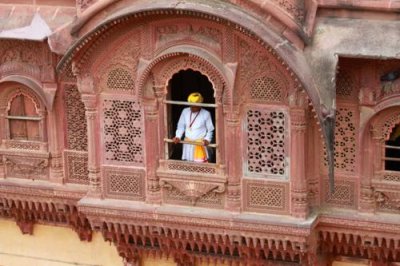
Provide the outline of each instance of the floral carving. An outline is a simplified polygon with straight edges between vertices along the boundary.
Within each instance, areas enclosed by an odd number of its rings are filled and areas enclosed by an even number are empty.
[[[196,41],[208,46],[215,48],[220,52],[222,42],[222,38],[223,34],[220,30],[214,27],[203,25],[199,25],[186,23],[182,24],[160,25],[155,28],[155,32],[158,46],[162,46],[169,42],[174,42],[179,41],[183,39],[186,41],[191,40]]]
[[[193,181],[191,180],[187,181],[183,180],[182,181],[172,180],[161,180],[161,186],[169,190],[173,188],[177,189],[191,200],[192,205],[195,205],[197,200],[201,197],[211,192],[218,193],[223,193],[225,190],[225,186],[222,184],[206,183]]]
[[[274,0],[272,1],[276,3],[281,7],[294,18],[294,20],[298,22],[298,23],[302,23],[303,22],[305,17],[304,4],[304,0]]]

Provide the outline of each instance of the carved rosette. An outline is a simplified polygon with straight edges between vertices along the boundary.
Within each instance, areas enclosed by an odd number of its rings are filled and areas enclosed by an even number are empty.
[[[171,190],[173,188],[178,190],[190,199],[192,205],[195,205],[197,200],[203,196],[211,192],[216,193],[223,193],[225,190],[225,185],[223,184],[203,183],[205,182],[179,180],[161,180],[161,187]]]

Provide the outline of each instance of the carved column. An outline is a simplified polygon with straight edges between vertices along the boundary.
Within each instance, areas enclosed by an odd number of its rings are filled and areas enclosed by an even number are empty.
[[[161,192],[160,187],[159,180],[156,174],[156,171],[158,167],[159,157],[159,145],[156,144],[159,143],[159,119],[158,102],[155,100],[151,100],[147,101],[144,101],[145,123],[146,137],[146,157],[147,179],[147,194],[146,201],[150,203],[161,203]]]
[[[51,154],[51,156],[50,180],[59,183],[63,183],[62,156],[59,145],[59,139],[58,132],[60,132],[58,129],[58,121],[59,119],[56,114],[56,110],[48,111],[48,118],[49,124],[48,129],[49,135],[48,133],[49,139],[49,151]]]
[[[85,111],[87,122],[88,146],[88,163],[89,181],[90,187],[88,195],[94,197],[101,197],[100,176],[100,154],[101,154],[99,146],[100,131],[97,125],[98,116],[97,105],[97,96],[94,94],[82,94],[82,100],[85,106]]]
[[[7,121],[5,117],[7,112],[6,103],[1,101],[0,104],[0,138],[2,139],[0,148],[1,147],[3,150],[5,147],[5,141],[7,138],[8,134],[6,131],[7,126],[6,125],[8,121]],[[5,164],[3,163],[3,159],[1,155],[0,160],[0,178],[5,178]]]
[[[308,208],[307,189],[305,171],[305,143],[306,121],[306,112],[304,108],[290,108],[291,130],[290,153],[291,160],[290,161],[291,193],[292,207],[291,211],[293,216],[305,219],[309,212]]]
[[[241,201],[241,196],[240,177],[242,173],[241,150],[240,143],[241,145],[240,136],[240,121],[238,112],[230,112],[226,114],[226,146],[226,152],[225,152],[228,175],[227,203],[226,206],[227,209],[233,211],[240,211]],[[224,108],[225,111],[228,108]]]
[[[360,181],[361,183],[360,200],[360,204],[359,209],[363,212],[375,212],[375,203],[374,192],[371,184],[371,180],[373,177],[374,173],[378,168],[380,171],[382,162],[381,159],[381,137],[375,129],[371,127],[370,132],[365,137],[367,145],[363,145],[364,149],[368,149],[363,151],[364,156],[363,159],[363,163],[364,167],[361,168],[362,177]]]

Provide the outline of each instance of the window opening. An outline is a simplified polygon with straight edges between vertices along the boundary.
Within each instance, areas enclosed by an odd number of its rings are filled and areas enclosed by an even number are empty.
[[[208,154],[208,162],[212,164],[216,162],[216,125],[216,107],[213,88],[211,83],[206,76],[197,71],[189,70],[182,70],[175,74],[173,76],[168,85],[168,91],[166,103],[167,115],[167,134],[169,138],[165,139],[166,147],[166,158],[174,160],[182,160],[183,145],[193,143],[193,142],[185,140],[185,133],[182,137],[180,143],[176,144],[172,143],[176,133],[178,122],[184,109],[193,106],[197,106],[209,112],[214,129],[214,133],[209,145],[205,147]],[[203,98],[203,103],[188,103],[188,96],[195,92],[200,93]],[[193,113],[192,121],[194,118],[196,113]],[[201,111],[201,114],[204,115],[204,111]]]
[[[9,122],[9,127],[10,139],[19,140],[27,140],[40,141],[40,130],[39,123],[41,119],[37,112],[34,102],[28,97],[22,94],[20,94],[13,98],[10,103],[7,118]]]
[[[394,127],[394,128],[391,133],[389,138],[390,139],[385,142],[385,155],[384,160],[385,166],[385,170],[398,171],[400,171],[400,124],[399,124]]]

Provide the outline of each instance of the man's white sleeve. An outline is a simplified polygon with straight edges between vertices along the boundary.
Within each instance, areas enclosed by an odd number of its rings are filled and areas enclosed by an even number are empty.
[[[183,134],[185,131],[186,126],[184,114],[185,109],[183,110],[182,110],[178,123],[176,132],[175,136],[179,138],[182,138]]]
[[[207,114],[206,121],[207,135],[206,133],[205,140],[206,140],[210,142],[211,142],[211,141],[213,137],[214,129],[214,125],[213,125],[210,113],[208,112]]]

